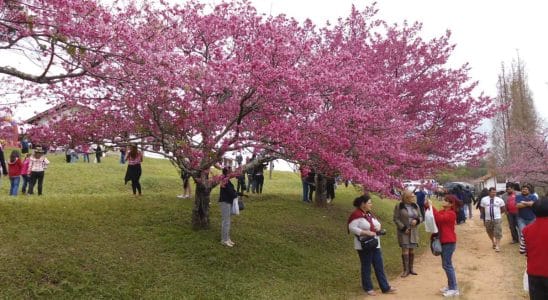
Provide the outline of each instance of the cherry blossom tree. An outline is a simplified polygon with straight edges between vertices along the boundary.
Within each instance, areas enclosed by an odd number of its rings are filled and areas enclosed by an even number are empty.
[[[449,41],[450,33],[427,42],[420,37],[421,24],[387,25],[381,20],[375,20],[375,8],[371,7],[362,12],[353,9],[350,16],[330,29],[324,27],[321,48],[316,54],[311,73],[320,75],[312,77],[315,102],[309,113],[301,113],[306,118],[298,119],[279,143],[285,145],[284,149],[291,156],[325,174],[339,174],[360,184],[367,190],[388,193],[391,186],[400,186],[403,179],[429,177],[441,166],[454,162],[469,160],[482,154],[481,147],[487,138],[475,130],[483,119],[491,116],[495,110],[489,98],[471,96],[476,84],[469,79],[467,65],[455,69],[449,68],[446,63],[454,47]]]
[[[521,132],[515,132],[511,133],[509,138],[510,152],[514,154],[511,159],[505,165],[498,169],[499,172],[509,177],[511,180],[524,183],[526,182],[541,186],[548,186],[548,127],[538,131],[533,134]]]
[[[446,65],[454,45],[449,44],[449,34],[426,42],[420,38],[420,25],[389,25],[375,18],[376,9],[372,6],[362,11],[352,9],[350,16],[334,25],[318,28],[309,21],[301,23],[282,15],[273,17],[261,16],[247,1],[223,3],[210,9],[194,0],[182,6],[159,3],[131,7],[131,18],[125,20],[125,34],[118,34],[116,41],[106,40],[104,47],[121,59],[103,61],[92,77],[77,77],[47,86],[44,91],[55,95],[59,101],[88,108],[37,130],[50,139],[60,135],[52,133],[70,132],[71,141],[104,138],[125,143],[133,139],[143,145],[159,146],[177,167],[192,175],[196,185],[192,224],[197,228],[209,227],[209,205],[211,191],[221,179],[209,171],[221,162],[225,154],[243,149],[253,149],[262,154],[262,161],[280,157],[314,166],[323,174],[337,173],[354,180],[368,190],[385,192],[403,179],[424,176],[441,164],[470,158],[480,153],[485,138],[474,131],[484,117],[489,116],[493,109],[489,98],[471,96],[475,85],[467,75],[467,65],[453,70]]]

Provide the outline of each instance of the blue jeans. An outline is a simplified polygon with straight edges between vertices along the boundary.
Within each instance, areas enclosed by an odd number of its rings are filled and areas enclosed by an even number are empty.
[[[17,195],[20,181],[20,176],[16,176],[14,177],[10,177],[10,193],[9,195],[15,196]]]
[[[303,194],[302,201],[306,202],[310,201],[308,200],[309,188],[309,184],[303,179],[302,178]]]
[[[360,259],[361,265],[361,273],[362,285],[363,289],[367,292],[373,290],[373,286],[371,278],[371,264],[373,266],[378,283],[380,288],[382,292],[386,292],[390,290],[390,286],[387,280],[384,270],[383,262],[382,253],[380,248],[376,248],[371,251],[357,250]]]
[[[22,189],[22,193],[25,194],[27,190],[27,186],[29,185],[30,181],[30,177],[27,173],[27,175],[21,175],[21,176],[23,179]]]
[[[518,231],[519,236],[521,236],[523,228],[525,227],[534,221],[536,219],[532,219],[530,220],[524,219],[518,216],[517,219],[517,225],[519,230]]]
[[[456,290],[458,289],[455,271],[452,262],[452,256],[456,248],[456,243],[448,243],[446,244],[442,244],[442,251],[441,255],[442,261],[442,266],[446,274],[448,281],[448,288],[451,290]]]
[[[90,161],[89,154],[87,153],[83,153],[83,162],[87,162],[89,163]]]

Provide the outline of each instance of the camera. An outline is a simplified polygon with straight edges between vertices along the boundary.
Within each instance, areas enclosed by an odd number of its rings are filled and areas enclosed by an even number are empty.
[[[385,229],[380,229],[382,230],[376,231],[376,235],[379,236],[386,235],[386,233],[387,233]]]

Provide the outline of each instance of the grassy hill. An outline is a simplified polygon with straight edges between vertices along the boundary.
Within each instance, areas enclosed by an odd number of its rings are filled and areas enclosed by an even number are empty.
[[[234,217],[231,236],[237,244],[233,249],[220,246],[220,213],[218,203],[218,189],[214,190],[211,203],[211,230],[193,231],[190,225],[192,200],[175,198],[181,191],[181,182],[175,169],[166,160],[144,159],[142,180],[143,196],[137,199],[131,195],[131,187],[122,183],[126,166],[118,164],[118,155],[113,153],[100,164],[84,163],[66,164],[63,155],[47,155],[52,162],[46,172],[43,195],[8,197],[9,179],[3,176],[0,197],[0,298],[120,298],[277,299],[346,299],[361,293],[359,277],[359,260],[352,246],[352,238],[346,231],[346,219],[352,210],[351,201],[360,193],[352,187],[339,187],[334,205],[324,210],[300,202],[301,184],[297,174],[288,172],[274,172],[272,180],[266,178],[263,194],[250,196],[241,215]],[[392,220],[393,200],[374,199],[374,209],[389,233],[382,241],[385,265],[390,275],[395,276],[401,269],[400,250],[397,245]]]

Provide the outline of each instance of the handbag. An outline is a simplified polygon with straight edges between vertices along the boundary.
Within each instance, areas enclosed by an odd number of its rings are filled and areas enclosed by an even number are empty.
[[[431,250],[433,255],[437,256],[441,255],[442,251],[442,246],[438,235],[432,235],[431,240],[431,246],[430,244]]]
[[[369,251],[376,249],[378,247],[379,243],[377,238],[373,236],[357,236],[362,248],[362,250]]]
[[[237,215],[241,214],[239,212],[240,209],[239,208],[239,202],[238,198],[236,198],[233,200],[232,207],[232,212],[231,210],[232,215]]]

